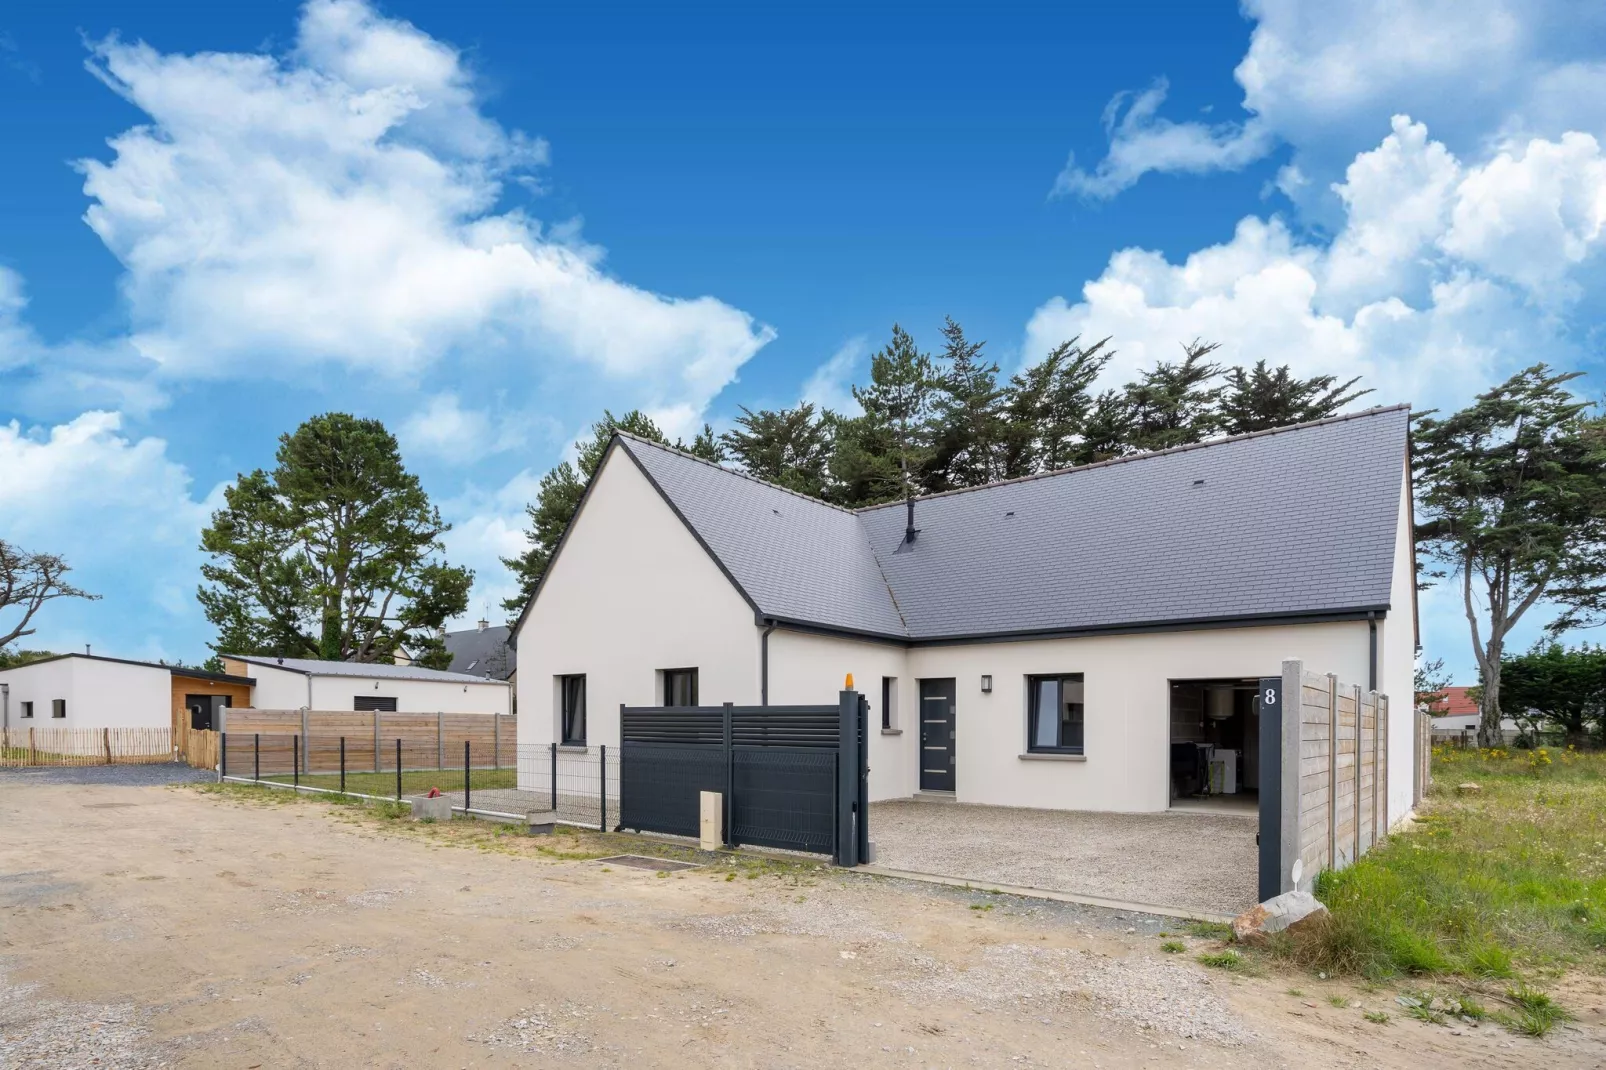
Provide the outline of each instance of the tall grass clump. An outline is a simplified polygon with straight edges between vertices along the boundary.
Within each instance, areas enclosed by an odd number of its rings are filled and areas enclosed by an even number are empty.
[[[1469,978],[1517,978],[1536,968],[1567,965],[1606,973],[1606,755],[1550,750],[1544,752],[1460,751],[1445,749],[1434,751],[1434,788],[1414,827],[1395,835],[1345,870],[1322,873],[1314,891],[1332,912],[1324,925],[1304,939],[1274,942],[1273,953],[1308,968],[1378,980],[1411,975],[1451,975]],[[1458,785],[1471,782],[1479,789],[1462,793]]]

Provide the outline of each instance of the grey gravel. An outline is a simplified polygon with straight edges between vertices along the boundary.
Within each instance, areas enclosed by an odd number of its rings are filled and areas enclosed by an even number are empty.
[[[888,868],[989,883],[1082,894],[1152,906],[1235,914],[1256,902],[1258,855],[1255,839],[1258,823],[1252,816],[1181,813],[1130,814],[1040,810],[899,800],[873,804],[870,816],[871,835],[878,848],[877,864]]]
[[[141,786],[193,782],[216,781],[216,771],[192,768],[186,764],[162,761],[158,763],[52,767],[0,768],[0,791],[10,786],[59,784],[125,786]]]
[[[58,1070],[146,1070],[170,1065],[167,1058],[144,1042],[150,1031],[139,1023],[133,1006],[52,1000],[41,996],[36,985],[12,985],[0,977],[0,1070],[49,1067]]]

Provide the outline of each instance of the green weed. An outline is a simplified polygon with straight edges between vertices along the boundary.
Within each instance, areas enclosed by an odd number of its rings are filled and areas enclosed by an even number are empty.
[[[1186,951],[1186,945],[1182,941],[1176,940],[1166,940],[1161,943],[1160,948],[1162,952],[1170,954],[1182,953]]]

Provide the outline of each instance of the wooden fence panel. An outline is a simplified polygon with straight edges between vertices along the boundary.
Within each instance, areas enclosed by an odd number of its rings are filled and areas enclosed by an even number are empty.
[[[342,737],[347,772],[387,772],[395,769],[399,739],[404,770],[461,768],[465,741],[470,745],[470,762],[477,768],[512,764],[516,753],[516,717],[482,714],[275,710],[240,708],[228,710],[230,776],[251,776],[260,764],[261,776],[282,776],[294,772],[293,757],[299,753],[301,773],[336,773],[340,770]]]
[[[171,728],[70,728],[29,726],[25,728],[10,728],[0,742],[0,767],[49,766],[81,766],[115,764],[150,764],[174,760]]]

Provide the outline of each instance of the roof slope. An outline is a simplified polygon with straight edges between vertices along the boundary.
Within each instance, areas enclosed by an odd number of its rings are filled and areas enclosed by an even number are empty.
[[[482,676],[390,663],[362,663],[308,659],[237,655],[226,655],[242,662],[309,675],[396,679],[484,684],[491,681]]]
[[[619,441],[723,566],[762,615],[787,621],[882,635],[904,636],[905,627],[857,514],[634,437],[621,435]]]
[[[446,650],[453,657],[448,671],[506,680],[516,668],[516,654],[509,641],[511,630],[506,626],[489,626],[483,629],[477,628],[446,633],[444,639]]]
[[[920,641],[1362,612],[1388,608],[1407,450],[1408,408],[1396,406],[916,500],[916,543],[900,551],[907,516],[902,502],[852,512],[808,498],[680,452],[622,434],[620,441],[763,617],[825,629]]]
[[[893,553],[904,535],[905,515],[901,504],[862,512],[870,538],[915,638],[931,638],[1354,611],[1386,607],[1390,603],[1393,559],[1407,452],[1408,411],[1396,408],[1158,453],[917,501],[915,526],[921,531],[911,552]]]

